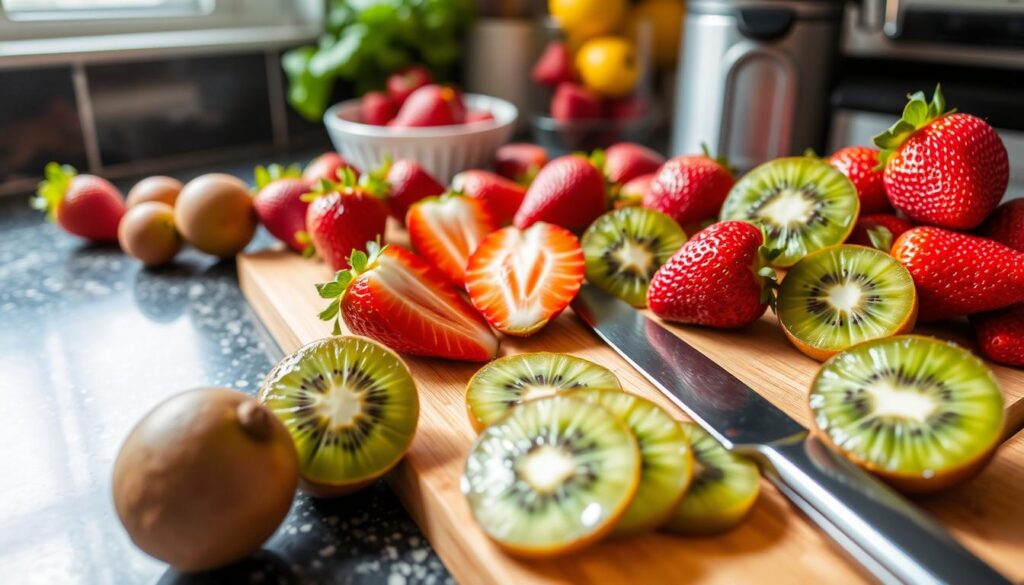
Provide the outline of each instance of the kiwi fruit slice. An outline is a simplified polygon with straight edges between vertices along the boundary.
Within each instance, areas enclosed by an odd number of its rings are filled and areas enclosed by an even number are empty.
[[[640,480],[641,457],[636,440],[626,424],[602,406],[564,395],[558,395],[525,402],[482,432],[470,449],[462,477],[461,486],[472,513],[482,530],[499,545],[515,554],[534,557],[547,557],[576,550],[598,540],[611,531],[633,500]]]
[[[210,570],[235,562],[258,550],[284,520],[292,504],[299,477],[299,464],[289,432],[272,413],[250,396],[225,388],[203,388],[180,393],[159,404],[133,428],[120,450],[113,468],[113,498],[117,514],[134,543],[142,550],[183,572]]]
[[[588,282],[616,296],[637,307],[645,307],[647,288],[654,273],[686,242],[687,236],[680,226],[670,217],[660,212],[638,207],[628,207],[606,213],[593,222],[583,234],[581,241],[585,259],[585,276]]]
[[[355,491],[377,479],[398,463],[410,446],[418,423],[419,405],[415,384],[406,364],[391,350],[367,338],[355,336],[334,336],[307,344],[278,363],[265,380],[258,396],[284,423],[293,438],[299,456],[302,490],[318,497],[330,497]]]
[[[681,426],[690,443],[694,460],[693,478],[685,495],[663,528],[672,533],[684,535],[714,535],[730,530],[744,519],[756,501],[760,490],[759,472],[755,464],[747,459],[729,452],[704,430],[694,423],[682,422]]]
[[[515,406],[526,401],[549,396],[568,390],[583,388],[600,388],[622,390],[618,380],[611,371],[590,361],[567,354],[540,352],[508,356],[492,361],[477,372],[468,382],[466,394],[466,405],[471,424],[478,432],[507,414]]]
[[[616,535],[627,535],[655,529],[667,521],[682,498],[692,478],[693,458],[688,439],[680,423],[658,405],[646,399],[626,392],[604,389],[581,389],[568,395],[604,406],[627,425],[637,440],[641,457],[641,477],[636,496],[612,533]]]
[[[992,373],[979,358],[953,343],[928,337],[907,335],[869,341],[837,354],[824,364],[810,386],[809,404],[818,433],[854,463],[877,475],[902,491],[917,493],[942,489],[970,477],[985,465],[999,443],[1004,418],[1003,397]]]
[[[789,270],[779,289],[776,311],[786,335],[802,352],[819,361],[860,342],[909,332],[915,325],[918,305],[915,286],[909,271],[891,256],[876,249],[854,245],[842,245],[814,252],[802,259]]]
[[[820,159],[813,157],[788,157],[767,162],[752,170],[733,186],[723,205],[721,216],[723,220],[746,220],[761,226],[765,233],[765,245],[776,254],[771,260],[774,267],[789,267],[809,253],[844,241],[855,225],[859,210],[859,199],[855,188],[846,176]]]

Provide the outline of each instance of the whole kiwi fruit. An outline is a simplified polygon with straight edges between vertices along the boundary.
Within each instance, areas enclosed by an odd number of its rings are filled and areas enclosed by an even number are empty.
[[[165,203],[174,208],[178,196],[183,186],[182,182],[172,177],[162,176],[150,176],[141,180],[132,187],[127,196],[126,205],[130,208],[143,202],[154,201]]]
[[[175,206],[175,224],[185,240],[200,251],[222,258],[231,258],[244,249],[254,236],[257,225],[257,217],[247,185],[235,176],[218,173],[210,173],[198,177],[187,183],[180,191]]]
[[[122,446],[113,469],[113,498],[117,513],[133,542],[142,550],[183,572],[208,570],[235,562],[254,552],[271,536],[289,511],[298,482],[300,468],[292,438],[282,423],[264,406],[248,395],[223,388],[201,388],[177,394],[155,407],[132,430]]]
[[[118,242],[124,252],[137,259],[147,266],[157,266],[171,261],[182,248],[182,239],[174,224],[174,210],[169,204],[156,201],[146,201],[129,208],[122,218],[118,226]]]

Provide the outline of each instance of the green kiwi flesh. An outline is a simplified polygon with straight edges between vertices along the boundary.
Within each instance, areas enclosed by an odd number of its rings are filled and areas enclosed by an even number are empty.
[[[315,496],[330,496],[344,494],[370,483],[398,463],[410,445],[417,426],[419,406],[415,384],[407,366],[394,352],[371,340],[355,336],[336,336],[309,343],[285,358],[271,371],[260,390],[260,398],[283,422],[293,438],[299,457],[303,489]]]
[[[953,343],[921,336],[897,336],[863,343],[836,355],[825,363],[812,383],[808,401],[817,430],[833,445],[854,462],[888,480],[900,489],[919,492],[942,488],[967,477],[983,465],[999,442],[1004,416],[1002,395],[992,373],[980,359]]]
[[[867,340],[895,335],[912,327],[916,316],[916,295],[914,282],[908,270],[891,256],[873,248],[851,245],[844,245],[825,249],[806,256],[789,270],[779,290],[777,308],[779,319],[787,333],[818,353],[833,353]]]
[[[663,527],[667,531],[683,535],[714,535],[730,530],[744,519],[757,499],[760,489],[759,473],[756,465],[747,459],[730,453],[705,431],[694,423],[684,422],[682,428],[690,442],[694,460],[694,473],[690,486],[669,520]]]
[[[809,253],[844,241],[853,228],[858,216],[859,202],[856,190],[850,181],[840,172],[821,160],[813,157],[790,157],[773,160],[756,167],[733,186],[723,205],[721,216],[723,220],[746,220],[762,227],[765,232],[765,244],[769,249],[781,252],[771,261],[774,267],[789,267]]]
[[[569,395],[602,405],[625,423],[633,433],[638,443],[641,456],[641,477],[636,496],[612,532],[616,535],[627,535],[655,529],[667,521],[683,496],[692,478],[693,459],[688,439],[680,423],[658,405],[644,398],[624,392],[604,389],[582,389]]]
[[[466,404],[470,420],[476,430],[480,430],[499,419],[516,405],[526,401],[580,388],[602,388],[622,390],[618,380],[611,371],[590,361],[567,354],[540,352],[508,356],[492,361],[477,372],[467,385]]]
[[[601,406],[564,395],[559,395],[526,402],[513,409],[508,415],[482,432],[469,451],[461,482],[462,491],[477,522],[487,535],[509,551],[526,556],[549,556],[574,550],[597,540],[609,532],[632,501],[639,482],[641,458],[637,443],[628,427],[610,412]]]
[[[680,226],[670,217],[657,211],[636,207],[628,207],[609,212],[601,216],[591,224],[582,236],[581,243],[585,258],[585,275],[588,282],[616,296],[637,307],[645,307],[647,288],[655,272],[685,243],[687,236]]]

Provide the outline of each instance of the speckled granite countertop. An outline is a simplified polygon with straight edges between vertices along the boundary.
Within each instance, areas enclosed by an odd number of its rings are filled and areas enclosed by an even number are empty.
[[[261,552],[233,567],[205,575],[180,575],[135,548],[115,517],[110,494],[110,475],[118,447],[134,423],[157,402],[181,390],[204,385],[222,385],[254,394],[264,375],[283,354],[246,304],[238,287],[235,266],[187,249],[171,267],[147,271],[113,246],[91,246],[60,231],[27,206],[25,197],[0,198],[0,396],[3,400],[0,437],[5,463],[0,478],[0,583],[302,583],[377,584],[450,583],[452,578],[387,486],[380,482],[356,495],[333,500],[315,500],[299,494],[288,517]],[[269,245],[270,237],[262,231],[249,249]],[[251,165],[237,168],[247,175]]]

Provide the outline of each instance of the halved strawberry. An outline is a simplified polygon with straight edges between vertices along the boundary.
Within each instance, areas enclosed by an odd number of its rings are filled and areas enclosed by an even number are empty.
[[[584,272],[584,256],[578,240],[570,231],[550,223],[538,222],[524,230],[508,227],[489,234],[470,258],[466,273],[466,286],[471,301],[492,327],[509,335],[530,336],[560,314],[576,295],[582,283]]]
[[[411,206],[406,216],[406,223],[411,244],[418,254],[442,272],[450,282],[461,289],[465,287],[465,272],[469,257],[476,249],[485,236],[501,227],[482,200],[459,194],[447,194],[441,197],[426,198]]]
[[[371,338],[400,352],[416,355],[468,361],[488,361],[496,356],[498,340],[481,316],[464,300],[459,291],[446,282],[441,274],[409,250],[396,245],[382,247],[376,242],[367,242],[366,251],[353,250],[350,256],[351,269],[337,272],[333,281],[317,285],[320,296],[332,301],[319,316],[325,321],[334,320],[334,335],[342,334],[339,319],[343,319],[350,332]]]

